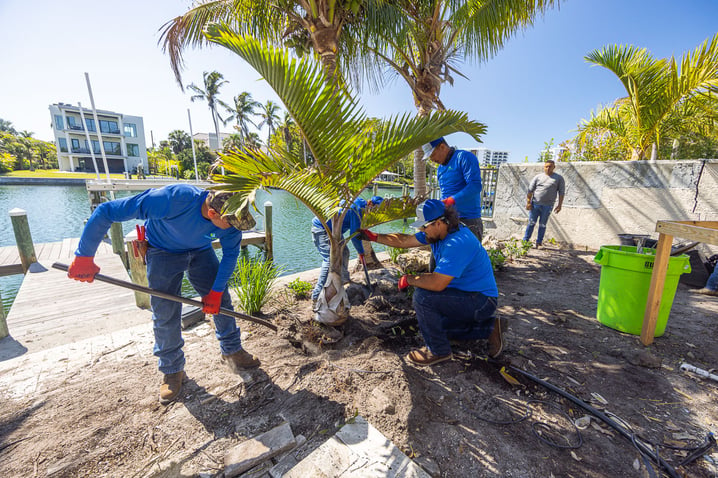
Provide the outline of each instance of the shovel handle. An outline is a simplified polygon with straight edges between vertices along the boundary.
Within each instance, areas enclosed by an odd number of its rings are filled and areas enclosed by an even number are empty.
[[[137,291],[146,293],[153,296],[203,308],[202,302],[196,300],[174,295],[156,290],[136,284],[107,276],[97,273],[93,279]],[[248,315],[224,308],[219,308],[220,313],[230,316],[262,325],[271,329],[277,332],[277,327],[273,324],[267,321]],[[68,270],[68,265],[56,262],[52,266],[53,268],[67,272]]]

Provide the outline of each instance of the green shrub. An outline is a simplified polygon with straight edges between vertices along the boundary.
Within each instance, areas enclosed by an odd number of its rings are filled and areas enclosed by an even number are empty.
[[[519,241],[515,239],[510,240],[505,242],[505,249],[511,259],[526,256],[532,245],[530,241],[525,241],[523,240]]]
[[[287,286],[293,293],[296,299],[305,299],[309,297],[309,295],[313,288],[312,284],[310,282],[301,280],[297,277],[296,279],[288,283]]]
[[[272,298],[272,288],[277,279],[282,272],[281,268],[272,262],[266,260],[259,254],[253,258],[249,258],[247,254],[243,254],[238,261],[231,285],[238,297],[241,308],[250,315],[260,311],[263,306]]]
[[[502,268],[506,260],[505,254],[499,249],[490,249],[487,251],[492,265],[493,270],[496,271]]]

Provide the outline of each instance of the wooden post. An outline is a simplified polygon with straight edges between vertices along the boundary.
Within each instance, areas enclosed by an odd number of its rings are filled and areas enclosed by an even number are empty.
[[[115,222],[111,224],[110,231],[110,237],[112,245],[113,253],[114,253],[119,255],[126,269],[129,267],[127,254],[125,250],[124,240],[124,236],[122,230],[122,223]]]
[[[273,204],[269,201],[264,202],[265,214],[265,260],[273,260],[273,252],[272,229],[272,210]]]
[[[9,330],[7,324],[6,318],[3,305],[2,304],[2,298],[0,294],[0,339],[7,337],[9,334]]]
[[[132,240],[135,237],[128,237],[128,242],[126,242],[127,249],[126,253],[128,258],[130,276],[133,283],[146,287],[149,286],[147,277],[146,266],[141,257],[135,257],[132,245]],[[149,295],[143,292],[135,291],[135,299],[137,307],[145,309],[150,309],[151,307]]]
[[[37,262],[37,260],[27,218],[27,214],[25,210],[19,208],[15,208],[9,211],[9,212],[18,250],[22,265],[23,271],[26,274],[30,264]]]
[[[642,327],[641,338],[641,342],[646,346],[651,344],[654,339],[655,330],[660,307],[669,261],[673,236],[660,233],[655,256],[653,269],[647,299],[647,303]]]
[[[378,194],[378,184],[376,183],[374,183],[372,193],[373,196],[377,196]]]

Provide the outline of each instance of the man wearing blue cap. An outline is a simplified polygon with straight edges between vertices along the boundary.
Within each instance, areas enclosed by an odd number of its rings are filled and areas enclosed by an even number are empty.
[[[429,366],[452,358],[450,340],[455,339],[465,340],[488,339],[489,355],[494,358],[499,356],[505,346],[503,335],[504,319],[498,320],[496,316],[498,292],[490,260],[486,251],[469,228],[461,224],[455,208],[441,201],[430,199],[417,206],[417,221],[411,225],[420,231],[413,235],[396,233],[388,234],[377,234],[368,230],[360,231],[363,238],[393,247],[402,248],[418,247],[430,244],[436,267],[433,272],[401,276],[398,285],[400,291],[414,285],[413,301],[420,331],[427,346],[412,351],[405,357],[408,361],[421,366]]]
[[[461,222],[471,230],[481,243],[483,235],[483,226],[481,218],[481,194],[482,188],[481,173],[477,157],[469,151],[461,150],[449,146],[442,136],[422,146],[424,157],[437,164],[437,178],[440,190],[441,199],[445,204],[456,206]]]

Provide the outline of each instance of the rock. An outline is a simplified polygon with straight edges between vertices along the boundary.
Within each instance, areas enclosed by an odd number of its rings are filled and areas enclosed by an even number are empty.
[[[638,351],[631,351],[626,354],[626,358],[631,364],[643,367],[656,369],[661,367],[662,359],[659,357],[645,350],[640,350]]]
[[[286,422],[266,432],[251,439],[241,443],[228,451],[225,455],[224,460],[225,469],[224,474],[226,478],[231,478],[237,476],[264,461],[295,447],[296,441],[291,430],[290,424]]]
[[[441,475],[441,471],[437,463],[432,459],[427,456],[420,456],[414,459],[415,464],[416,463],[433,478],[437,478]]]
[[[428,271],[429,261],[431,254],[431,250],[425,250],[418,248],[411,249],[407,252],[398,256],[397,263],[404,271],[409,271],[413,273],[426,272]]]
[[[392,415],[396,413],[395,405],[380,387],[377,387],[372,390],[368,403],[369,409],[377,413]]]

